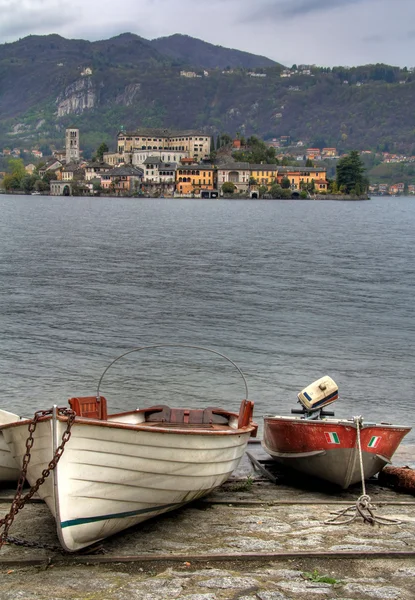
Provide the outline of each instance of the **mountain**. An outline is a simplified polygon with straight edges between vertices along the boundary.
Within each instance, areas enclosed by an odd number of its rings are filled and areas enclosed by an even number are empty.
[[[246,52],[224,48],[220,46],[211,44],[195,38],[185,35],[175,34],[168,37],[159,38],[151,41],[151,46],[163,54],[174,60],[180,61],[194,67],[207,69],[216,68],[224,69],[229,68],[255,68],[276,66],[277,63],[265,57],[251,54]]]
[[[331,69],[301,66],[289,69],[264,57],[216,46],[187,36],[177,35],[150,41],[129,32],[106,40],[95,41],[69,40],[57,35],[29,36],[16,42],[0,45],[0,148],[62,147],[65,127],[74,126],[81,129],[81,145],[87,158],[104,140],[113,150],[119,128],[157,127],[176,129],[198,129],[215,136],[219,133],[253,135],[268,138],[287,136],[313,146],[333,146],[342,151],[353,149],[379,149],[410,152],[413,145],[415,80],[412,71],[386,65],[369,65],[353,68],[339,67]],[[194,76],[186,77],[181,71],[192,71]]]

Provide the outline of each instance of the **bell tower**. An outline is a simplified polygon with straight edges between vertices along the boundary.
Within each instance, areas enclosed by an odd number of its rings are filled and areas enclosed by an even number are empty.
[[[79,162],[80,158],[79,133],[79,129],[69,128],[66,131],[65,139],[66,153],[66,164],[73,162]]]

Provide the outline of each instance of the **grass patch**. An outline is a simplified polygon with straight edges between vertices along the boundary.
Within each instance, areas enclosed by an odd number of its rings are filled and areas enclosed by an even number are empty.
[[[238,482],[233,485],[232,486],[231,491],[236,492],[243,492],[250,491],[253,485],[254,481],[253,477],[250,475],[248,475],[245,481]]]
[[[343,582],[332,577],[325,575],[320,575],[317,569],[316,569],[312,572],[305,572],[301,574],[303,578],[313,582],[320,583],[326,583],[334,585],[335,584],[342,584]]]

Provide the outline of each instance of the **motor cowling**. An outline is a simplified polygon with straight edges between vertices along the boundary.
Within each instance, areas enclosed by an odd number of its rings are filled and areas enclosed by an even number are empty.
[[[338,386],[330,376],[324,376],[315,381],[301,391],[298,395],[298,399],[307,412],[318,410],[334,402],[338,399]]]

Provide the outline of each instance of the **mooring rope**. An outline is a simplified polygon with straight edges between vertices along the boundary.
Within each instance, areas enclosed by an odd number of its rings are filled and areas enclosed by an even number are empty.
[[[375,515],[376,506],[371,503],[371,497],[367,495],[366,490],[364,474],[363,457],[361,445],[361,427],[363,420],[362,416],[355,416],[353,420],[356,424],[358,452],[362,486],[362,495],[359,497],[354,505],[338,511],[330,513],[336,516],[325,521],[324,524],[342,525],[351,523],[361,516],[364,523],[368,523],[373,526],[377,523],[380,525],[394,525],[402,523],[402,521]],[[338,520],[342,518],[343,516],[343,520]]]

